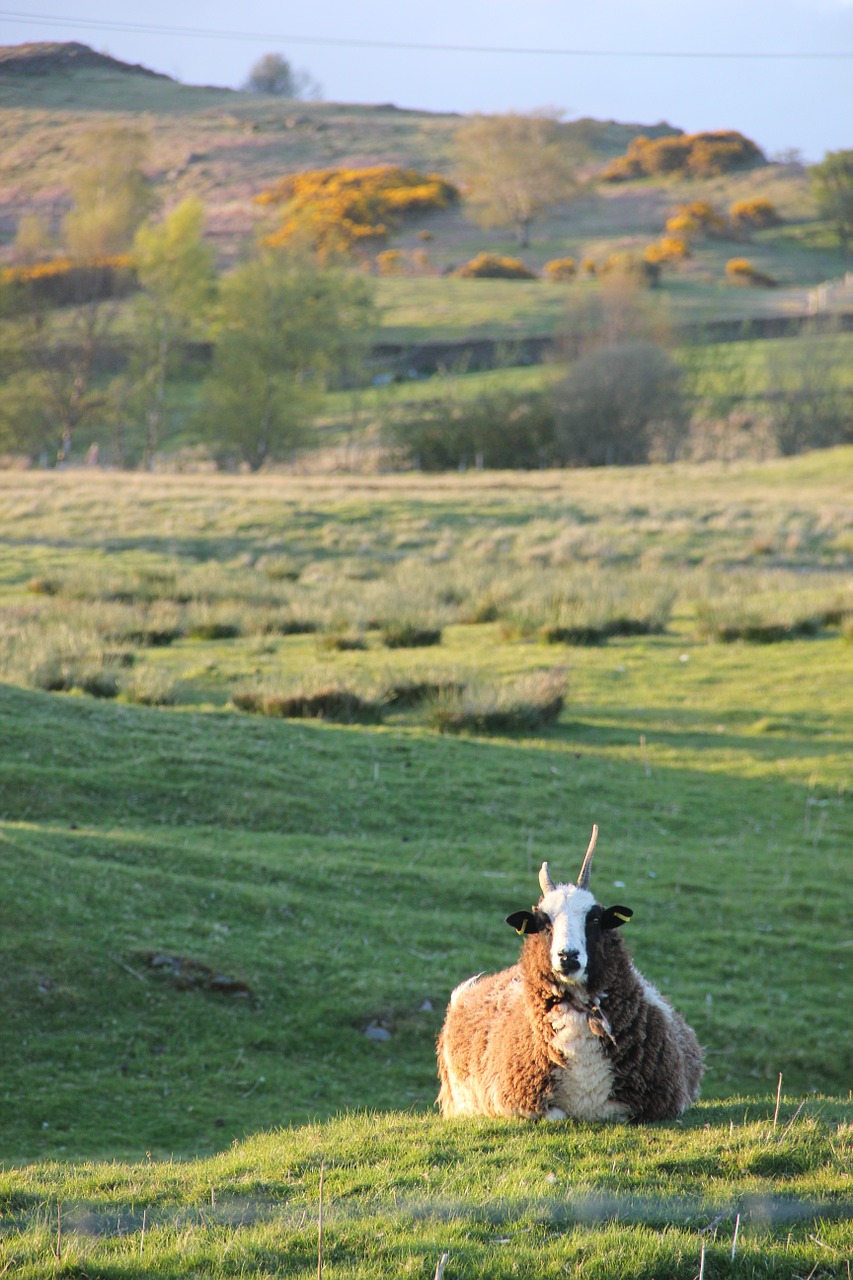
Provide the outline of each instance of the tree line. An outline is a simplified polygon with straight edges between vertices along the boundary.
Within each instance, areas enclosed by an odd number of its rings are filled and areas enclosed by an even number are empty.
[[[331,377],[341,378],[364,357],[377,323],[370,281],[351,273],[317,265],[310,256],[253,245],[233,269],[220,277],[205,231],[204,204],[192,196],[158,218],[155,191],[143,174],[144,140],[135,131],[105,127],[86,137],[71,187],[72,203],[55,237],[45,222],[34,215],[21,220],[15,244],[16,266],[3,274],[0,304],[1,347],[0,450],[43,462],[66,461],[73,449],[92,448],[118,465],[152,465],[165,436],[173,434],[182,411],[173,390],[185,371],[191,342],[206,341],[213,347],[196,408],[182,413],[190,436],[205,442],[220,463],[241,462],[256,470],[271,458],[283,458],[300,444]],[[134,277],[131,303],[121,306],[122,277]],[[62,268],[62,305],[57,305],[57,260]]]

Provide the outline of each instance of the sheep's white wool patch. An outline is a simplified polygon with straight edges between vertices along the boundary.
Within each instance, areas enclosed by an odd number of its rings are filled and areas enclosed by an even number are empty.
[[[628,1116],[628,1107],[610,1098],[613,1082],[613,1069],[602,1048],[602,1041],[590,1031],[587,1016],[563,1004],[555,1007],[549,1016],[553,1030],[552,1046],[564,1063],[553,1072],[553,1089],[549,1107],[560,1110],[579,1119],[594,1120],[622,1118]]]

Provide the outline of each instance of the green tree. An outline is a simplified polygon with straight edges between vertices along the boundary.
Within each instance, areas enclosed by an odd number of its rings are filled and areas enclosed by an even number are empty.
[[[578,158],[564,136],[560,123],[554,115],[542,112],[533,114],[476,115],[456,130],[455,145],[460,181],[477,220],[484,227],[513,227],[520,245],[528,246],[532,222],[546,209],[571,198],[578,190],[576,171]]]
[[[269,53],[264,55],[254,64],[243,88],[250,93],[271,95],[291,99],[312,99],[321,97],[322,90],[319,85],[306,71],[294,68],[288,60],[278,53]]]
[[[32,265],[50,258],[55,250],[55,242],[46,219],[37,213],[23,214],[19,220],[13,246],[13,257],[16,264],[24,266]]]
[[[135,303],[136,320],[131,378],[145,421],[145,462],[151,467],[166,422],[167,384],[182,353],[184,342],[195,333],[201,332],[209,320],[216,289],[213,251],[203,240],[205,213],[203,203],[195,197],[188,197],[157,224],[145,223],[137,230],[133,247],[133,260],[142,290]]]
[[[115,418],[114,390],[104,366],[117,310],[111,298],[127,272],[104,259],[128,250],[136,229],[154,206],[154,193],[142,169],[147,145],[142,133],[109,125],[85,133],[78,146],[78,163],[71,180],[72,205],[61,224],[60,250],[73,261],[62,280],[61,307],[39,277],[14,282],[5,301],[15,359],[4,386],[6,437],[11,433],[18,449],[32,457],[55,454],[58,460],[66,460],[81,429],[101,428]],[[19,224],[14,251],[23,263],[45,257],[52,244],[45,222],[25,215]]]
[[[136,229],[152,211],[156,202],[153,190],[142,168],[148,150],[145,136],[134,130],[107,125],[85,134],[78,147],[78,164],[71,181],[72,206],[62,222],[62,238],[67,251],[73,258],[90,259],[121,253],[129,249]]]
[[[300,443],[308,421],[319,407],[329,378],[351,372],[364,352],[376,319],[369,280],[319,268],[282,253],[267,249],[238,267],[222,281],[219,328],[211,373],[204,389],[202,413],[205,431],[221,457],[237,456],[255,471],[266,462],[283,457]]]
[[[809,171],[814,194],[821,213],[832,225],[843,248],[848,252],[853,246],[853,149],[827,153],[823,161],[811,167]]]
[[[33,459],[53,455],[59,463],[67,459],[80,428],[101,426],[110,415],[111,389],[102,374],[103,356],[113,319],[112,308],[102,300],[97,278],[83,280],[79,305],[60,312],[43,298],[33,282],[14,282],[7,288],[3,311],[5,317],[3,341],[7,377],[2,389],[0,413],[5,423],[4,433],[11,448]]]
[[[557,387],[557,450],[564,464],[574,466],[629,465],[648,462],[652,448],[672,457],[686,427],[687,415],[681,392],[681,368],[664,349],[652,342],[640,340],[597,346],[570,364],[566,380]]]

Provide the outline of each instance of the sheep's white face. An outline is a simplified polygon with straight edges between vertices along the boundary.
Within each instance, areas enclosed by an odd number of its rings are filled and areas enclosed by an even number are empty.
[[[588,974],[589,962],[587,928],[587,918],[590,910],[598,906],[592,893],[575,885],[561,885],[546,893],[536,909],[551,920],[551,962],[554,973],[564,985],[585,985]]]

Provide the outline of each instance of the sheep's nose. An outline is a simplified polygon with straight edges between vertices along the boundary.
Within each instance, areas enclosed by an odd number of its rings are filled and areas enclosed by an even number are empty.
[[[580,968],[579,954],[577,950],[564,950],[559,953],[560,965],[563,972],[567,974],[577,972]]]

